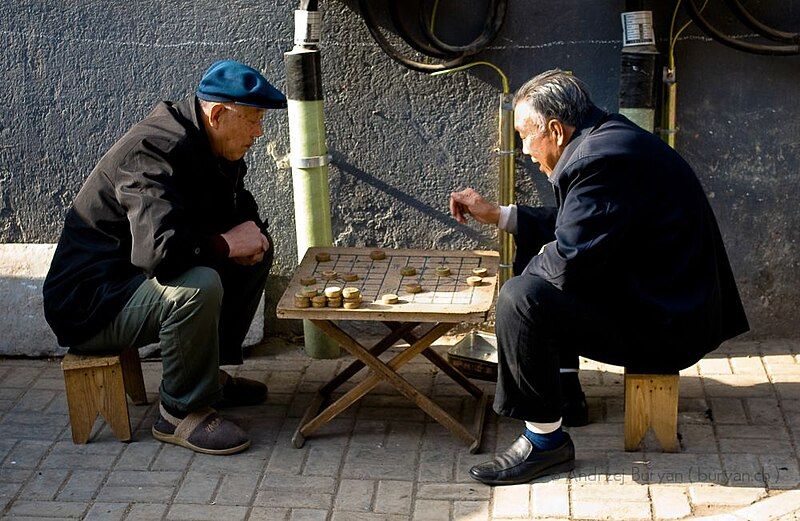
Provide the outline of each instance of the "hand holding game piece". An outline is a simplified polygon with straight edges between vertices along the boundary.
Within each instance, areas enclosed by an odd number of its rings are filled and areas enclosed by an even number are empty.
[[[463,224],[467,223],[466,215],[472,215],[475,220],[484,224],[496,224],[499,222],[500,212],[499,206],[488,202],[476,191],[470,188],[460,191],[451,193],[449,203],[451,214],[459,223]]]

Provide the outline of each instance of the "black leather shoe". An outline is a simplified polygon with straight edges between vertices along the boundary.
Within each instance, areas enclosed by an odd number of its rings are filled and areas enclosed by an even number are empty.
[[[562,413],[562,425],[568,427],[578,427],[587,425],[589,423],[588,406],[583,391],[578,395],[569,397],[565,395],[562,399],[561,411]]]
[[[542,476],[571,471],[574,467],[575,453],[573,442],[568,434],[564,433],[566,439],[560,447],[547,451],[536,451],[526,436],[522,435],[507,449],[502,453],[497,455],[494,460],[474,466],[469,471],[470,476],[478,481],[490,485],[510,485],[524,483]]]

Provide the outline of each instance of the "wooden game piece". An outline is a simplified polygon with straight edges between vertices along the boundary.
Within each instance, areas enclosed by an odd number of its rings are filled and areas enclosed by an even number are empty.
[[[416,268],[415,268],[411,266],[405,266],[400,269],[400,274],[403,276],[412,276],[416,275]]]
[[[306,278],[301,278],[300,281],[303,286],[311,286],[316,284],[317,282],[315,277],[310,277]]]
[[[315,255],[315,257],[317,262],[327,262],[331,260],[330,253],[326,252],[320,252]]]
[[[323,295],[318,295],[316,296],[311,298],[311,303],[314,308],[322,308],[327,306],[327,298]]]
[[[327,306],[331,308],[338,308],[342,306],[342,298],[328,298],[327,301]]]
[[[415,294],[418,293],[422,292],[423,289],[421,285],[416,283],[411,283],[413,284],[406,284],[405,286],[405,290],[409,293]]]
[[[342,295],[344,299],[360,298],[360,291],[358,288],[352,287],[345,287],[342,291]]]
[[[310,298],[317,296],[318,294],[317,290],[314,288],[307,288],[302,291],[302,293],[305,297]]]
[[[357,302],[349,302],[345,301],[342,306],[346,309],[357,309],[359,308],[361,304],[360,300]]]
[[[382,295],[381,300],[384,304],[394,304],[398,303],[399,299],[398,295],[394,294],[386,294]]]
[[[469,276],[471,277],[467,277],[466,281],[469,286],[478,286],[480,285],[482,281],[482,277],[476,276]]]
[[[370,258],[373,260],[383,260],[387,257],[386,256],[385,252],[381,250],[375,250],[370,253]]]
[[[357,274],[353,273],[347,273],[342,275],[342,279],[346,282],[353,282],[359,280],[359,276]]]
[[[326,280],[330,280],[334,279],[338,277],[338,273],[336,271],[332,270],[326,270],[322,272],[323,279],[324,277]]]
[[[360,296],[358,297],[348,298],[344,298],[341,300],[345,303],[360,303],[362,302],[362,298]]]
[[[295,307],[302,308],[307,308],[311,306],[310,298],[305,295],[303,292],[295,294]]]
[[[447,266],[438,266],[436,269],[436,275],[440,277],[450,276],[451,275],[451,271],[449,267]]]
[[[324,292],[325,296],[329,299],[334,299],[342,297],[342,289],[337,286],[331,286],[326,288],[325,288]]]
[[[474,275],[480,277],[484,277],[486,276],[488,272],[487,268],[483,267],[477,267],[472,269],[473,276]]]

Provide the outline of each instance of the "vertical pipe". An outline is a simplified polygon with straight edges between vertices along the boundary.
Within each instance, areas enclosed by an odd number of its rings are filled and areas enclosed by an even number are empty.
[[[290,154],[292,170],[298,260],[302,259],[310,246],[329,246],[333,244],[331,227],[328,173],[328,159],[325,135],[321,78],[320,53],[316,46],[319,36],[319,13],[315,11],[296,11],[295,44],[292,50],[284,54],[286,70],[286,89],[290,139]],[[308,320],[303,320],[305,351],[314,358],[337,358],[341,349]],[[310,40],[314,45],[307,45]]]
[[[500,98],[499,115],[499,204],[506,206],[514,203],[515,175],[513,110],[512,95],[502,94]],[[500,253],[499,282],[500,286],[513,276],[513,264],[515,245],[511,234],[503,230],[499,230]]]
[[[677,125],[677,86],[674,69],[669,69],[665,70],[666,98],[665,109],[666,113],[663,132],[670,147],[675,148],[676,143]]]

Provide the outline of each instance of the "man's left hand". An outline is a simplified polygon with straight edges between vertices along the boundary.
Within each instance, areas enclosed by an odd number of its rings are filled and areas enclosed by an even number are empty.
[[[262,261],[264,256],[264,252],[256,254],[250,256],[242,257],[235,257],[231,259],[236,263],[242,265],[248,266],[256,264]]]

